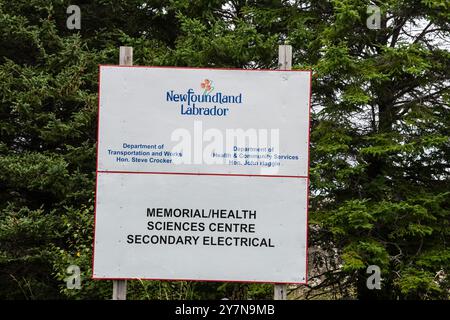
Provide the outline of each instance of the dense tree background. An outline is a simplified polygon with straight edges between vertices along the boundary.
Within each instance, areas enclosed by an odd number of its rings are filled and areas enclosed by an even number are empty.
[[[448,299],[450,294],[450,193],[449,174],[450,144],[449,69],[450,3],[446,0],[408,0],[362,1],[354,0],[316,1],[96,0],[92,1],[0,0],[0,299],[109,299],[111,294],[111,281],[91,281],[98,64],[117,64],[119,45],[134,46],[135,65],[164,65],[254,68],[277,68],[277,45],[288,42],[294,47],[294,68],[310,68],[314,70],[311,145],[310,257],[310,281],[308,286],[292,289],[291,298],[321,298]],[[129,285],[129,299],[271,298],[271,285],[248,285],[204,283],[132,281]],[[65,285],[66,269],[71,264],[80,265],[83,277],[81,290],[68,290]],[[373,264],[380,266],[383,280],[381,290],[366,290],[366,267]],[[366,27],[367,4],[379,4],[383,14],[381,30],[371,30]],[[66,8],[71,4],[79,4],[82,14],[81,31],[66,29]]]

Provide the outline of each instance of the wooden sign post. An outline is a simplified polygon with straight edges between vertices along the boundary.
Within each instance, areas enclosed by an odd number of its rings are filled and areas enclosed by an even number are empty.
[[[126,280],[113,280],[113,295],[112,299],[115,300],[126,300],[127,282]],[[120,47],[119,56],[119,65],[130,66],[134,65],[133,64],[133,48],[131,47],[122,46]]]
[[[288,45],[280,45],[279,48],[278,61],[278,65],[280,70],[291,70],[292,68],[292,46]],[[274,300],[287,300],[287,285],[285,284],[275,284],[274,287]]]

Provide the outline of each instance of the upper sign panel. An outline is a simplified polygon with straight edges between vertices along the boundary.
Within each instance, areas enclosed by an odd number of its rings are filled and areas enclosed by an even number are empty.
[[[140,67],[100,66],[100,100],[98,162],[98,171],[220,174],[239,175],[308,176],[308,168],[310,71],[265,71]]]

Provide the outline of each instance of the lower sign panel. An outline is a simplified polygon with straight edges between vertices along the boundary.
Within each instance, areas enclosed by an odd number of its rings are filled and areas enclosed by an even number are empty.
[[[118,173],[98,173],[97,184],[95,240],[93,277],[97,279],[148,279],[261,282],[288,283],[306,283],[307,180],[303,178],[272,178],[268,177],[173,175]]]

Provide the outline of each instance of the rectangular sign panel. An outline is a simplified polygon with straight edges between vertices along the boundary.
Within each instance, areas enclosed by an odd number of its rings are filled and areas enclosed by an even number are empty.
[[[144,67],[100,66],[96,209],[93,277],[99,279],[157,279],[305,283],[307,270],[307,220],[310,71],[264,71]]]

